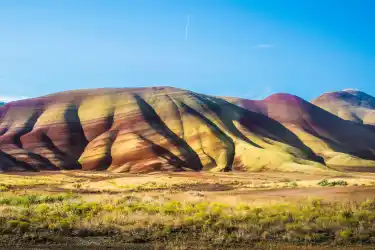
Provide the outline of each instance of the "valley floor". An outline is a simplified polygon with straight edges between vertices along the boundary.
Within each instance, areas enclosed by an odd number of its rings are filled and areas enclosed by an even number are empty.
[[[373,249],[375,242],[375,173],[352,172],[324,175],[310,175],[298,173],[265,172],[253,173],[210,173],[204,172],[133,174],[119,174],[102,172],[60,171],[61,172],[19,173],[0,174],[0,248],[32,247],[53,248],[68,246],[94,248],[100,246],[131,249],[210,249],[215,248],[270,249],[300,249],[302,244],[304,249],[365,249]]]

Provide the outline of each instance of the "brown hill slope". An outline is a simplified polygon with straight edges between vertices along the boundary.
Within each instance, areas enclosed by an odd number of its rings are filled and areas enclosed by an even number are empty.
[[[312,103],[344,119],[359,123],[370,125],[375,125],[375,97],[372,96],[360,91],[351,89],[341,91],[326,93],[313,100]]]
[[[309,147],[317,154],[322,156],[328,165],[335,166],[349,166],[354,167],[371,166],[375,166],[375,150],[375,134],[367,129],[367,127],[353,122],[344,120],[298,97],[287,94],[276,94],[260,101],[255,101],[236,99],[232,99],[233,102],[244,108],[258,112],[278,121],[295,134]]]
[[[361,126],[341,119],[299,98],[288,95],[274,95],[262,101],[244,100],[239,104],[245,108],[233,104],[234,99],[230,102],[224,99],[168,87],[153,87],[155,88],[81,90],[64,92],[42,97],[9,103],[0,108],[0,170],[6,171],[21,170],[69,169],[104,170],[119,172],[180,171],[226,171],[237,170],[254,171],[271,169],[286,171],[323,171],[327,169],[322,163],[323,159],[316,154],[322,155],[328,161],[348,163],[346,158],[353,154],[357,165],[359,158],[374,159],[375,135]],[[373,161],[366,161],[370,166]]]

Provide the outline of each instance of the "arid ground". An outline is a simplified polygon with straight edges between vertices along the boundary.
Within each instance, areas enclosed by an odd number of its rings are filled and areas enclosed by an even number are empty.
[[[327,175],[273,172],[243,173],[211,173],[197,172],[173,173],[121,174],[102,172],[72,171],[33,173],[10,173],[0,175],[0,246],[11,248],[28,246],[43,247],[59,247],[70,246],[93,247],[98,246],[153,249],[240,248],[247,249],[251,248],[296,249],[302,245],[314,249],[323,249],[342,248],[347,249],[370,248],[375,241],[375,173],[343,173]]]

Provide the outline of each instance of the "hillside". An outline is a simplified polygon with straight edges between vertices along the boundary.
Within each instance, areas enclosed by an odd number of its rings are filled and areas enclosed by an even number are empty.
[[[374,151],[375,139],[373,131],[369,130],[367,126],[347,121],[321,108],[298,97],[287,94],[275,94],[263,100],[256,101],[234,98],[229,98],[228,100],[242,107],[267,116],[281,123],[292,132],[298,136],[301,141],[302,141],[318,155],[322,156],[325,161],[326,165],[336,167],[353,167],[366,170],[367,167],[375,165]]]
[[[313,100],[312,103],[342,118],[343,119],[352,121],[358,123],[370,125],[375,125],[375,97],[372,96],[360,91],[351,89],[341,91],[326,93]]]
[[[105,170],[116,172],[185,171],[251,171],[270,170],[307,172],[312,171],[328,171],[330,166],[337,167],[375,167],[375,135],[363,125],[344,120],[320,108],[297,97],[286,94],[277,94],[269,97],[262,101],[255,101],[232,98],[223,98],[204,95],[185,90],[167,87],[78,90],[8,103],[0,109],[0,170],[6,171],[25,170],[33,171],[66,169]]]

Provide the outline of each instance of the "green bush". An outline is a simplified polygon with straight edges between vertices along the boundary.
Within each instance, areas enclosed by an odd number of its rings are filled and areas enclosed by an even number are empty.
[[[11,187],[9,185],[1,184],[0,185],[0,192],[2,192],[10,190]]]
[[[294,181],[293,180],[290,184],[290,186],[294,188],[298,186],[298,184]]]
[[[334,187],[335,186],[346,186],[349,184],[346,181],[342,180],[334,181],[330,182],[326,179],[325,179],[321,180],[321,181],[317,183],[317,185],[325,187],[326,186]]]

